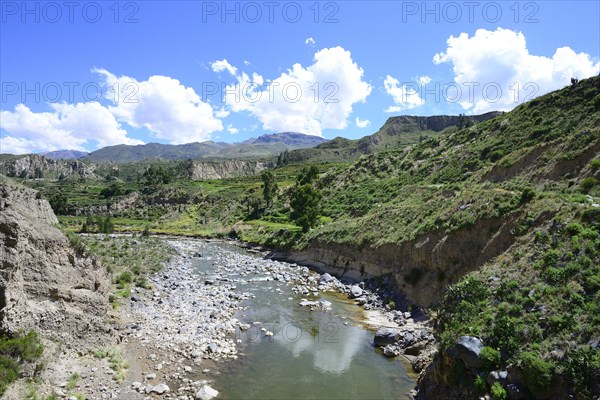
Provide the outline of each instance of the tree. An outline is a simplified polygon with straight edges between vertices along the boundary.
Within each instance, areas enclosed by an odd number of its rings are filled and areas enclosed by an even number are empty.
[[[104,217],[98,216],[97,219],[96,224],[98,227],[98,232],[108,234],[113,233],[114,229],[114,224],[111,219],[109,215]]]
[[[302,171],[298,177],[297,178],[297,186],[301,186],[307,184],[311,184],[316,177],[317,177],[318,173],[319,172],[317,167],[313,165],[313,166],[308,167],[304,167]]]
[[[110,185],[102,190],[100,193],[101,197],[106,199],[111,198],[117,196],[123,195],[124,191],[122,183],[118,182],[115,182]]]
[[[60,214],[62,215],[67,213],[68,209],[68,201],[66,196],[61,190],[50,197],[49,202],[55,214]]]
[[[265,170],[261,175],[263,182],[263,197],[266,203],[267,208],[271,206],[273,200],[276,195],[278,188],[274,175],[270,170]]]
[[[279,166],[283,166],[289,163],[289,152],[290,151],[286,150],[278,156],[277,164],[278,168]]]
[[[145,184],[150,186],[164,184],[168,184],[171,180],[173,176],[170,172],[161,166],[151,165],[144,173],[142,177]]]
[[[290,204],[292,208],[291,218],[293,219],[298,226],[302,227],[302,230],[305,234],[311,228],[316,225],[320,208],[321,194],[319,191],[313,188],[312,184],[306,183],[308,184],[299,185],[295,187],[292,193]]]

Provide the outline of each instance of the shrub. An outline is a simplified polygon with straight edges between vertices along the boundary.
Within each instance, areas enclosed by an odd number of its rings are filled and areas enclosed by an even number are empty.
[[[484,378],[478,375],[475,379],[474,384],[475,388],[479,393],[483,393],[487,392],[488,387],[486,382]]]
[[[580,189],[582,192],[587,194],[594,187],[598,184],[598,180],[594,177],[587,177],[582,180],[580,184]]]
[[[11,358],[6,356],[0,355],[0,396],[5,392],[9,385],[17,379],[19,368],[18,364]]]
[[[17,379],[19,372],[19,362],[24,361],[34,361],[42,355],[44,348],[35,330],[27,333],[19,332],[13,336],[5,335],[0,336],[0,395],[4,393],[10,384]]]
[[[507,393],[503,386],[498,382],[494,382],[494,383],[491,387],[491,395],[493,400],[505,400],[507,397]]]
[[[550,387],[553,373],[553,364],[544,360],[535,352],[523,352],[520,358],[521,364],[527,384],[531,391],[536,397],[544,392]]]
[[[77,235],[73,233],[67,232],[66,235],[69,241],[70,246],[79,254],[83,254],[87,251],[85,244],[78,235]]]
[[[500,352],[493,348],[486,346],[481,349],[480,356],[479,356],[483,364],[483,369],[490,371],[494,369],[499,365],[500,361]]]
[[[524,204],[529,202],[530,201],[535,197],[535,193],[534,189],[530,188],[524,188],[522,191],[520,199],[520,204]]]
[[[596,171],[596,170],[600,169],[600,159],[595,159],[591,161],[589,165],[592,171]]]
[[[118,284],[124,284],[133,282],[133,277],[131,273],[132,272],[126,271],[117,276],[115,282]]]

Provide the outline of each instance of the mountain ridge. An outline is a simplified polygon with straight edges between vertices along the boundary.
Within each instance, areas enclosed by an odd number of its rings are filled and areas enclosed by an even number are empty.
[[[191,159],[220,160],[236,158],[244,159],[273,157],[284,151],[312,147],[325,142],[327,140],[316,136],[293,132],[280,132],[282,133],[267,134],[238,143],[229,143],[209,141],[201,142],[196,142],[178,145],[154,143],[149,143],[142,145],[122,145],[108,146],[90,153],[85,159],[93,162],[102,163],[111,162],[116,163],[141,161],[149,159],[175,160],[180,159]]]

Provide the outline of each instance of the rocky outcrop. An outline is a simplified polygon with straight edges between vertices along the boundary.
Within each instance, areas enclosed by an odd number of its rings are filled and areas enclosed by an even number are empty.
[[[251,161],[235,160],[229,160],[217,162],[194,162],[190,170],[190,178],[194,180],[206,180],[217,179],[234,178],[258,175],[263,171],[274,166],[273,162]]]
[[[464,126],[479,123],[496,117],[503,114],[502,112],[489,112],[481,115],[463,116],[437,115],[438,116],[411,116],[407,115],[390,117],[383,126],[387,128],[388,135],[392,135],[409,132],[426,131],[430,131],[439,132],[451,126]]]
[[[99,336],[88,334],[104,331],[103,320],[106,316],[110,281],[108,273],[94,258],[87,257],[71,247],[69,240],[62,232],[52,225],[58,222],[47,201],[38,196],[34,190],[21,187],[5,179],[0,184],[0,329],[9,332],[34,329],[43,335],[67,340],[71,343],[80,338],[95,339]]]
[[[376,248],[364,247],[348,244],[322,242],[317,237],[306,249],[285,253],[275,253],[274,257],[309,266],[343,279],[358,281],[373,277],[391,274],[395,281],[397,292],[405,296],[410,302],[421,306],[428,307],[440,301],[447,286],[493,257],[508,249],[515,239],[511,232],[516,216],[499,219],[480,220],[468,229],[447,232],[442,230],[434,231],[407,242],[385,244]]]
[[[15,177],[23,179],[30,178],[43,178],[50,177],[54,178],[65,177],[80,177],[88,179],[94,179],[98,177],[94,174],[95,167],[76,160],[57,160],[39,155],[28,155],[22,157],[5,161],[0,164],[0,173],[10,177]]]

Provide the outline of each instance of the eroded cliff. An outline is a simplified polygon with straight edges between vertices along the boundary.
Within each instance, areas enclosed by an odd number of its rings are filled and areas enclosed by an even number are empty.
[[[0,184],[0,324],[2,330],[9,332],[34,329],[43,335],[72,340],[86,336],[89,341],[95,338],[90,333],[104,330],[103,320],[106,316],[110,283],[108,272],[93,258],[87,257],[71,247],[69,240],[60,230],[52,225],[58,222],[47,201],[38,196],[36,191],[19,186],[5,178]]]

